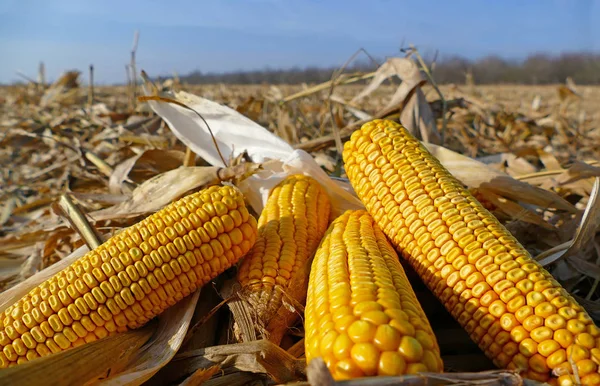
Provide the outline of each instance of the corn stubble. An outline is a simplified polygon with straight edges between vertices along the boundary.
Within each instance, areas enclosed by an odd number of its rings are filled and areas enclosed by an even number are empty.
[[[334,378],[340,380],[368,376],[414,374],[420,372],[443,372],[443,364],[436,338],[393,248],[369,213],[363,210],[349,210],[333,221],[321,243],[312,264],[305,316],[305,348],[307,363],[317,357],[322,357]]]
[[[32,290],[0,315],[0,368],[12,366],[100,339],[116,333],[138,328],[230,267],[249,251],[257,238],[257,221],[247,210],[242,193],[232,186],[213,186],[178,200],[138,223],[124,230]]]
[[[526,378],[563,385],[573,384],[575,369],[584,385],[600,385],[600,331],[587,313],[551,275],[537,263],[508,230],[469,193],[404,127],[393,121],[373,120],[355,132],[345,145],[343,155],[346,171],[352,185],[368,211],[399,252],[414,268],[432,291],[485,353],[498,367],[521,370]],[[568,364],[570,358],[577,369]]]
[[[258,334],[278,345],[287,329],[297,321],[301,312],[293,308],[299,304],[305,305],[310,264],[317,248],[329,224],[331,212],[331,202],[326,192],[317,181],[310,177],[298,174],[287,177],[272,189],[258,221],[258,238],[252,249],[239,265],[238,278],[248,301],[257,314]]]

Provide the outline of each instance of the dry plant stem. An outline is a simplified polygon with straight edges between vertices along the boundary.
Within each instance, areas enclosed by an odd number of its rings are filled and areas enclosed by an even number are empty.
[[[127,92],[129,99],[129,105],[131,111],[131,89],[131,84],[132,80],[131,79],[130,66],[129,64],[125,64],[125,68],[127,84]]]
[[[188,147],[187,146],[184,159],[183,166],[189,167],[190,166],[194,166],[196,162],[196,154]]]
[[[90,151],[86,151],[88,152],[85,152],[85,158],[87,159],[95,165],[101,173],[108,177],[112,174],[113,170],[113,168],[103,160],[100,158],[94,153]]]
[[[296,359],[284,350],[267,340],[259,340],[251,342],[216,346],[190,351],[176,355],[173,359],[174,369],[186,373],[200,369],[208,369],[218,364],[222,370],[229,369],[234,369],[267,375],[276,382],[281,383],[296,381],[305,377],[306,364],[304,359]]]
[[[339,158],[342,153],[343,149],[342,141],[340,135],[340,129],[335,123],[335,118],[333,110],[332,100],[332,96],[334,92],[335,87],[337,84],[336,82],[348,65],[363,51],[370,59],[374,61],[374,59],[362,48],[354,53],[343,65],[342,67],[333,73],[329,83],[328,105],[329,109],[333,133],[336,145],[337,153],[338,151],[337,157]],[[376,61],[375,64],[379,64]]]
[[[304,338],[302,338],[286,351],[293,356],[297,358],[304,356],[305,344]]]
[[[565,172],[564,168],[557,170],[548,170],[532,173],[515,176],[513,178],[520,180],[526,180],[538,178],[543,177],[549,177],[559,175]],[[600,161],[591,160],[589,161],[581,161],[591,166],[595,166],[600,165]]]
[[[144,137],[132,135],[122,135],[117,139],[121,142],[136,144],[141,144],[148,145],[149,148],[154,149],[163,149],[168,147],[168,143],[167,139],[159,136]]]
[[[442,103],[442,126],[440,136],[441,134],[441,143],[443,144],[444,142],[447,124],[447,102],[438,86],[433,77],[428,67],[421,56],[417,49],[411,44],[410,46],[412,54],[414,53],[429,81],[432,86],[438,94]]]
[[[392,107],[381,109],[371,117],[367,119],[356,121],[339,130],[341,140],[344,141],[349,138],[356,128],[374,119],[387,117],[391,114],[402,108],[402,106],[392,106]],[[327,135],[295,145],[295,149],[300,149],[308,152],[317,151],[328,147],[335,142],[333,135]]]
[[[136,60],[135,59],[139,38],[139,32],[137,29],[134,34],[133,47],[132,45],[130,66],[131,72],[131,81],[132,79],[131,85],[132,89],[131,94],[132,99],[131,100],[131,107],[133,111],[136,108],[137,80]]]
[[[456,385],[466,386],[470,385],[485,386],[499,385],[512,386],[530,386],[545,385],[536,381],[521,378],[516,372],[505,370],[497,370],[473,373],[420,373],[416,375],[366,377],[340,381],[335,381],[332,377],[327,368],[324,361],[320,358],[314,358],[307,367],[307,376],[308,382],[297,382],[292,385],[299,386],[403,386],[433,386]]]
[[[228,305],[236,323],[237,333],[241,342],[249,342],[257,340],[258,338],[256,331],[255,323],[251,317],[252,311],[249,304],[241,299],[236,295],[233,296],[235,297]]]
[[[192,111],[204,122],[208,129],[211,135],[213,142],[218,153],[222,161],[224,166],[226,167],[228,166],[219,148],[214,135],[210,127],[206,121],[201,114],[196,111],[183,103],[173,99],[159,96],[155,95],[153,96],[142,96],[138,97],[138,101],[149,101],[149,100],[165,102],[174,104]]]
[[[35,85],[38,85],[38,82],[37,82],[20,71],[16,71],[16,74],[28,81]]]
[[[110,165],[100,158],[94,153],[90,151],[85,151],[85,158],[87,159],[95,165],[101,173],[108,177],[112,176],[113,169]],[[124,181],[123,184],[130,190],[134,190],[137,184],[128,181]]]
[[[101,237],[95,229],[90,224],[87,220],[84,213],[80,209],[72,200],[69,195],[66,194],[61,196],[59,202],[59,206],[67,220],[73,228],[81,237],[89,248],[91,250],[96,248],[101,245]]]
[[[45,66],[44,62],[40,62],[38,70],[38,83],[41,88],[45,88],[46,84],[46,75]]]
[[[143,345],[147,343],[155,331],[158,323],[156,321],[152,321],[144,327],[101,339],[84,345],[31,361],[11,368],[0,370],[0,384],[5,385],[36,386],[42,384],[46,386],[79,386],[83,384],[81,380],[86,380],[86,385],[95,384],[94,379],[100,380],[123,369]]]
[[[312,87],[284,98],[281,102],[283,104],[296,99],[303,97],[325,90],[331,86],[332,81],[328,81]],[[375,71],[367,74],[357,75],[352,76],[338,82],[338,85],[344,85],[367,79],[371,78],[375,75]]]
[[[88,104],[90,108],[93,104],[94,96],[94,79],[93,81],[94,67],[92,63],[89,67],[89,83],[88,100]]]

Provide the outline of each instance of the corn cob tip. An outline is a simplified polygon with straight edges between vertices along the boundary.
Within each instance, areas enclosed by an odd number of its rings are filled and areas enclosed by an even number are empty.
[[[182,198],[114,236],[101,245],[36,287],[14,304],[0,313],[0,368],[12,366],[141,326],[231,266],[253,247],[257,234],[257,221],[247,210],[241,192],[230,186],[214,186]]]
[[[285,303],[292,304],[296,303],[304,304],[308,282],[308,272],[312,257],[328,225],[331,211],[331,203],[327,193],[319,183],[311,177],[300,174],[294,174],[285,178],[271,190],[265,207],[258,220],[258,238],[252,249],[239,265],[238,278],[246,298],[257,314],[259,334],[276,343],[280,341],[287,328],[298,318],[299,312],[292,312]]]
[[[442,372],[443,364],[436,338],[392,246],[367,212],[363,210],[348,210],[333,221],[327,231],[317,251],[312,264],[305,315],[305,349],[307,362],[321,356],[336,380],[367,376],[413,374],[419,372]]]
[[[484,352],[499,368],[520,369],[526,378],[569,385],[576,370],[585,385],[600,385],[600,331],[583,307],[537,262],[508,230],[400,124],[386,120],[373,120],[354,132],[344,146],[343,157],[348,177],[358,196],[392,243]],[[572,359],[576,369],[569,364]]]

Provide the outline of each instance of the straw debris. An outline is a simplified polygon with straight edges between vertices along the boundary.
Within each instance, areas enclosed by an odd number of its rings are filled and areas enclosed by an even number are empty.
[[[185,96],[197,95],[227,106],[271,131],[294,149],[308,151],[327,174],[344,183],[346,175],[338,163],[340,142],[346,140],[359,125],[374,118],[400,119],[513,233],[591,313],[600,322],[600,118],[595,108],[600,88],[576,86],[571,81],[555,86],[477,86],[471,78],[467,85],[435,85],[435,71],[424,67],[415,49],[407,57],[391,58],[370,73],[344,73],[323,84],[301,86],[276,85],[188,85],[175,78],[153,86],[152,95],[143,96],[132,73],[129,86],[81,88],[78,70],[67,71],[49,87],[44,81],[0,87],[0,289],[3,295],[0,310],[25,291],[26,286],[55,272],[107,237],[136,222],[187,193],[222,181],[243,182],[266,166],[249,160],[248,154],[227,161],[221,152],[218,131],[212,144],[201,150],[151,109],[149,103],[173,103],[160,96],[164,90],[187,91],[178,95],[176,102],[193,111],[185,119],[204,118],[191,107],[198,102]],[[69,368],[63,384],[91,382],[103,373],[103,384],[174,384],[195,385],[291,383],[297,385],[448,385],[535,384],[510,371],[496,371],[415,279],[415,289],[429,316],[437,321],[434,326],[449,373],[353,381],[334,382],[322,363],[315,361],[305,367],[301,320],[283,339],[280,347],[233,329],[230,307],[218,307],[229,292],[226,279],[234,277],[235,267],[145,328],[0,373],[0,384],[29,384],[40,378],[51,382],[55,373]],[[121,365],[107,370],[102,361],[117,354]],[[216,145],[216,167],[201,156],[214,151]],[[135,43],[129,70],[135,70]],[[149,76],[141,74],[148,88]],[[252,315],[245,315],[250,328]]]

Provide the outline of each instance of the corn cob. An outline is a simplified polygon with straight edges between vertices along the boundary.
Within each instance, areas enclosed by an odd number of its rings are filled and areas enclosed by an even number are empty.
[[[522,370],[525,378],[568,385],[574,373],[568,358],[572,358],[582,382],[587,385],[600,384],[600,331],[582,306],[539,264],[504,226],[489,212],[401,125],[391,121],[375,120],[358,129],[344,146],[343,157],[348,177],[360,199],[393,244],[415,269],[423,280],[487,355],[498,367]]]
[[[436,338],[391,244],[368,212],[361,210],[348,210],[332,222],[316,253],[311,270],[305,314],[305,350],[307,362],[317,357],[322,357],[336,380],[378,375],[396,375],[443,371],[443,364]]]
[[[257,223],[245,206],[243,195],[236,188],[229,186],[214,186],[182,198],[114,236],[29,292],[0,315],[0,368],[11,366],[97,340],[116,333],[139,327],[231,266],[253,246],[257,233]]]
[[[247,294],[247,298],[252,307],[256,310],[260,328],[258,333],[278,345],[288,327],[298,319],[298,313],[290,311],[284,302],[294,305],[294,301],[304,306],[308,281],[310,262],[329,223],[331,208],[330,200],[324,189],[311,177],[298,174],[286,178],[272,189],[258,221],[258,237],[256,243],[246,257],[241,262],[238,273],[238,280]]]

